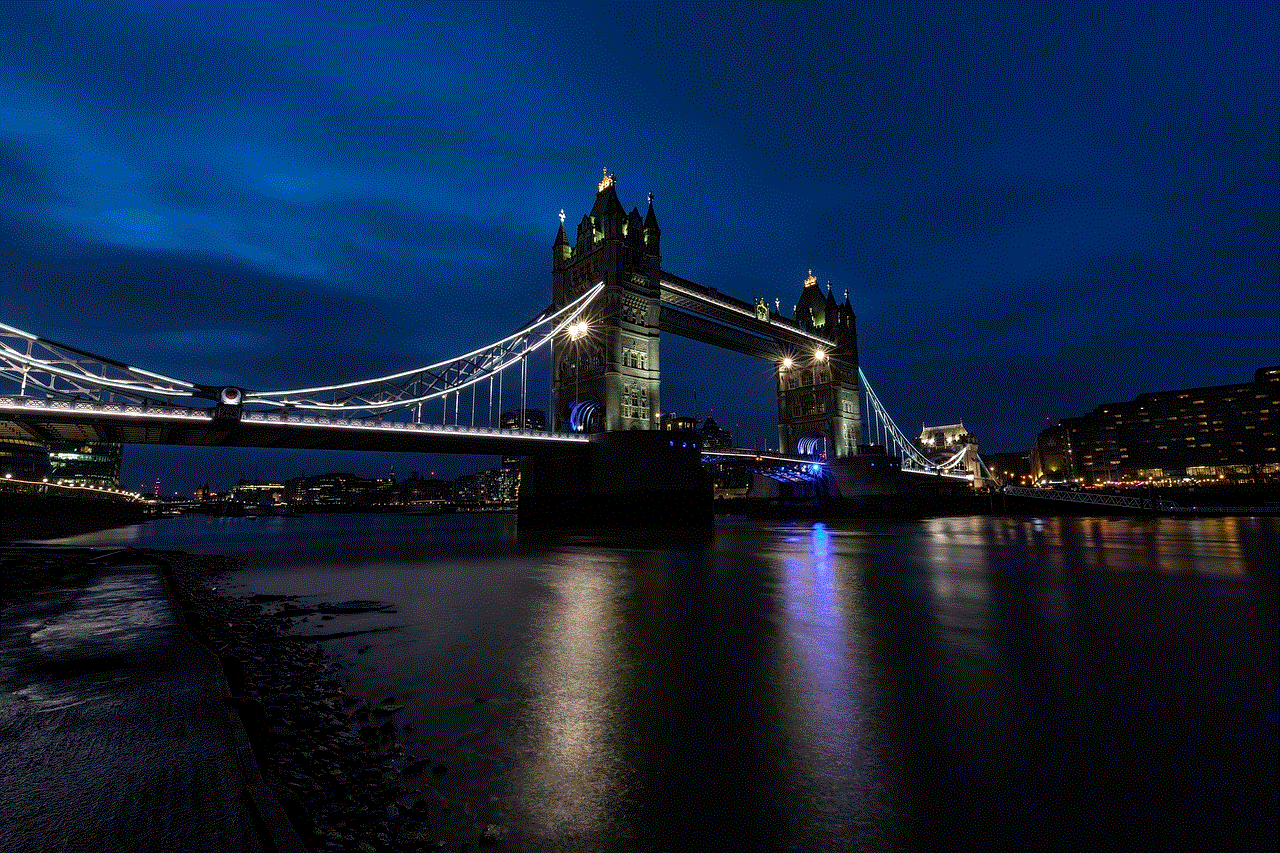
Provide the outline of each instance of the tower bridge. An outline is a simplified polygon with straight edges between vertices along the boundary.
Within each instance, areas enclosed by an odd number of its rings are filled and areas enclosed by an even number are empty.
[[[773,362],[778,393],[779,448],[830,459],[856,455],[862,432],[855,317],[846,293],[843,305],[836,302],[829,288],[825,297],[811,271],[790,319],[760,299],[751,304],[662,270],[660,228],[651,192],[643,219],[635,206],[628,214],[617,196],[615,177],[606,171],[598,185],[594,204],[578,223],[575,242],[570,245],[563,217],[553,245],[553,307],[567,304],[594,285],[603,285],[602,299],[586,310],[596,335],[553,344],[556,375],[553,406],[557,423],[586,432],[652,429],[654,413],[660,411],[660,334],[664,331]]]
[[[650,193],[646,215],[623,209],[613,177],[605,171],[591,209],[578,223],[575,242],[570,245],[563,212],[553,247],[552,304],[512,334],[459,356],[386,376],[305,388],[265,390],[195,383],[131,365],[0,324],[0,438],[226,446],[405,451],[521,456],[527,459],[522,493],[535,492],[549,519],[555,505],[575,504],[565,516],[675,498],[710,502],[698,459],[745,465],[777,480],[827,479],[823,490],[875,465],[947,480],[969,481],[982,472],[977,454],[934,462],[897,428],[858,366],[856,318],[846,293],[842,304],[809,273],[790,317],[760,298],[748,303],[662,269],[661,232]],[[661,334],[675,334],[772,362],[778,405],[779,453],[740,450],[700,453],[696,439],[676,441],[660,432]],[[502,429],[496,416],[509,407],[526,410],[544,398],[548,402],[550,431]],[[549,360],[550,387],[530,388],[530,362],[537,357]],[[872,448],[897,454],[892,465],[857,459]]]

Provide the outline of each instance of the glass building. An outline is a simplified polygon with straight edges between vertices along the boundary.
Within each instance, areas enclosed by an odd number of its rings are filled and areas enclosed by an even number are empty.
[[[48,445],[51,481],[75,485],[111,489],[120,488],[120,469],[122,454],[122,445],[118,443],[97,442],[51,441]]]

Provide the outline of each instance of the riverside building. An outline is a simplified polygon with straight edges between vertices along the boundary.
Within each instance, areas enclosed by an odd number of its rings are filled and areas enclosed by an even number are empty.
[[[120,485],[120,471],[123,445],[112,442],[86,441],[50,441],[48,445],[48,454],[51,470],[50,477],[51,481],[80,486],[86,486],[107,489],[118,489]]]
[[[1280,478],[1280,366],[1257,369],[1253,382],[1141,394],[1129,402],[1103,404],[1084,416],[1062,419],[1059,425],[1040,433],[1032,461],[1042,460],[1038,471],[1039,481],[1068,480],[1086,484],[1193,479],[1198,480],[1267,480]]]

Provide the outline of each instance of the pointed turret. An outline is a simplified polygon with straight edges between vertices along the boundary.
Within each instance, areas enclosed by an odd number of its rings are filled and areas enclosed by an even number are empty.
[[[632,211],[627,215],[625,231],[625,238],[627,243],[639,249],[643,250],[645,246],[643,230],[643,223],[637,208],[633,207]]]
[[[841,319],[841,333],[843,337],[842,341],[856,359],[856,316],[849,299],[848,290],[845,289],[843,304],[839,308]]]
[[[564,226],[565,214],[562,208],[559,215],[560,220],[558,232],[553,247],[553,262],[554,266],[562,265],[571,255],[572,251],[568,241],[566,232]]]
[[[590,214],[596,229],[606,239],[621,239],[626,213],[617,196],[614,186],[616,176],[609,174],[606,167],[602,180],[598,183],[598,194]]]
[[[577,240],[575,244],[575,251],[589,251],[596,241],[596,229],[593,219],[590,215],[584,214],[578,226]]]
[[[820,331],[825,327],[827,314],[826,309],[827,305],[816,278],[810,269],[809,274],[804,283],[804,287],[796,306],[793,316],[796,323],[802,328],[816,331]]]
[[[651,254],[660,254],[660,236],[661,232],[654,209],[654,196],[651,191],[648,195],[648,208],[643,225],[646,246]]]

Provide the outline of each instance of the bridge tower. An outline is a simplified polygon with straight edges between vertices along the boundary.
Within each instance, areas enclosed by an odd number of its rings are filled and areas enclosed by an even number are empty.
[[[829,281],[825,297],[811,269],[793,314],[795,323],[832,341],[833,347],[788,354],[776,366],[780,450],[808,455],[825,452],[829,460],[856,455],[862,429],[856,326],[856,319],[846,291],[843,304],[836,303]]]
[[[594,432],[656,429],[660,400],[659,326],[660,306],[660,232],[650,193],[647,215],[642,219],[637,208],[627,214],[616,194],[614,177],[605,169],[592,210],[578,224],[576,242],[570,247],[564,226],[564,212],[553,249],[553,305],[559,309],[601,280],[606,284],[586,322],[586,330],[576,329],[553,342],[554,388],[554,426],[555,430]]]

